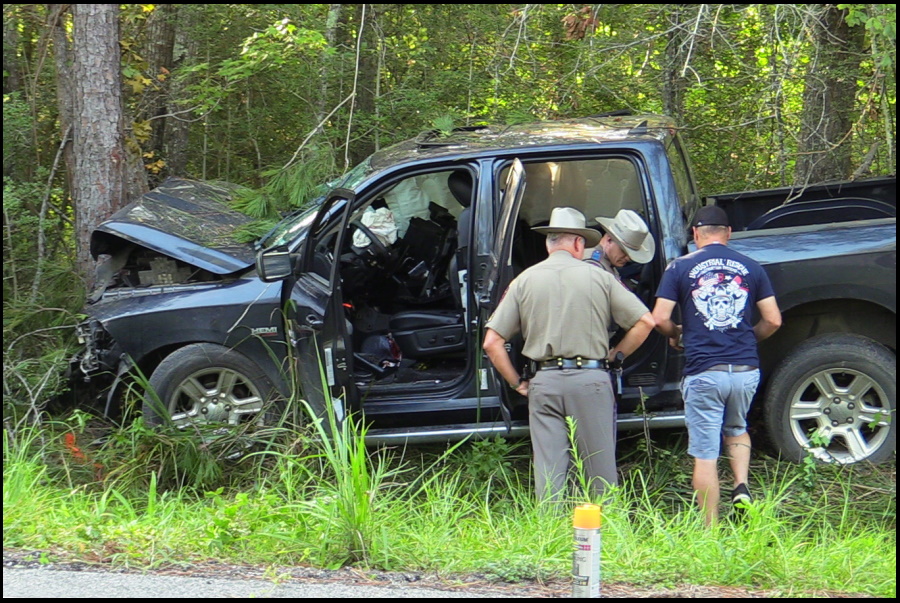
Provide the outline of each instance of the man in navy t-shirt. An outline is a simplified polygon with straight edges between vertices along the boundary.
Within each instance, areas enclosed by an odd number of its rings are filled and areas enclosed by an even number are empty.
[[[720,207],[704,206],[696,214],[691,228],[698,250],[672,261],[665,271],[657,292],[657,299],[653,314],[659,332],[669,337],[673,347],[684,347],[686,356],[682,386],[689,440],[688,453],[695,458],[693,484],[699,506],[708,525],[716,522],[718,517],[719,487],[717,464],[722,439],[734,474],[733,504],[748,503],[752,500],[747,486],[750,456],[750,440],[746,424],[746,416],[760,379],[757,343],[773,334],[781,326],[781,316],[768,275],[755,261],[727,247],[731,231],[726,213]],[[678,326],[670,319],[676,303],[680,306],[683,324]],[[759,308],[761,319],[754,327],[750,322],[753,306]]]

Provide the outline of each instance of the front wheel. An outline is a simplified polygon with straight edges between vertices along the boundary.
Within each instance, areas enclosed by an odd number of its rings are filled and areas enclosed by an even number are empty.
[[[826,334],[804,341],[782,361],[769,380],[764,399],[764,416],[768,435],[783,457],[798,462],[809,453],[821,461],[848,464],[866,461],[877,463],[890,459],[895,452],[896,432],[894,417],[896,406],[896,357],[887,348],[868,338],[847,334]]]
[[[143,409],[144,421],[153,427],[170,421],[179,429],[209,425],[224,428],[234,428],[238,426],[262,427],[275,422],[278,395],[275,387],[258,365],[239,352],[215,344],[199,343],[180,348],[165,358],[153,372],[149,381],[150,387],[144,396]]]

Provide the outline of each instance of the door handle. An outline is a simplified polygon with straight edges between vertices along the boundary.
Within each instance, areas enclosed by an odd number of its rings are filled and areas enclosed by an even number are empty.
[[[324,323],[322,319],[317,316],[313,314],[310,314],[305,317],[305,321],[308,326],[315,328],[321,327]]]

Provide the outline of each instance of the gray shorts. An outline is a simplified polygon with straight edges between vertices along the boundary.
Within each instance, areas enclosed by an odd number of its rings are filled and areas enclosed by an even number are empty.
[[[707,371],[694,375],[685,376],[682,381],[682,393],[685,404],[685,414],[689,437],[688,454],[696,458],[712,460],[717,459],[720,453],[721,436],[735,437],[747,432],[746,417],[760,380],[760,370],[756,370],[743,372]]]

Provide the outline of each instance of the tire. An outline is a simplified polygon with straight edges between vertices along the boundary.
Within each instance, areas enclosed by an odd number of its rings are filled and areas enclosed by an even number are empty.
[[[225,427],[263,427],[271,425],[279,418],[281,405],[276,388],[258,365],[239,352],[215,344],[199,343],[180,348],[165,358],[152,373],[143,402],[144,422],[150,426],[159,426],[170,421],[179,429],[195,428],[206,425]]]
[[[826,334],[804,341],[781,362],[769,380],[764,399],[764,418],[769,438],[783,458],[799,462],[810,453],[820,461],[848,464],[864,461],[879,463],[891,459],[895,453],[896,439],[896,357],[891,351],[871,339],[851,334]]]

